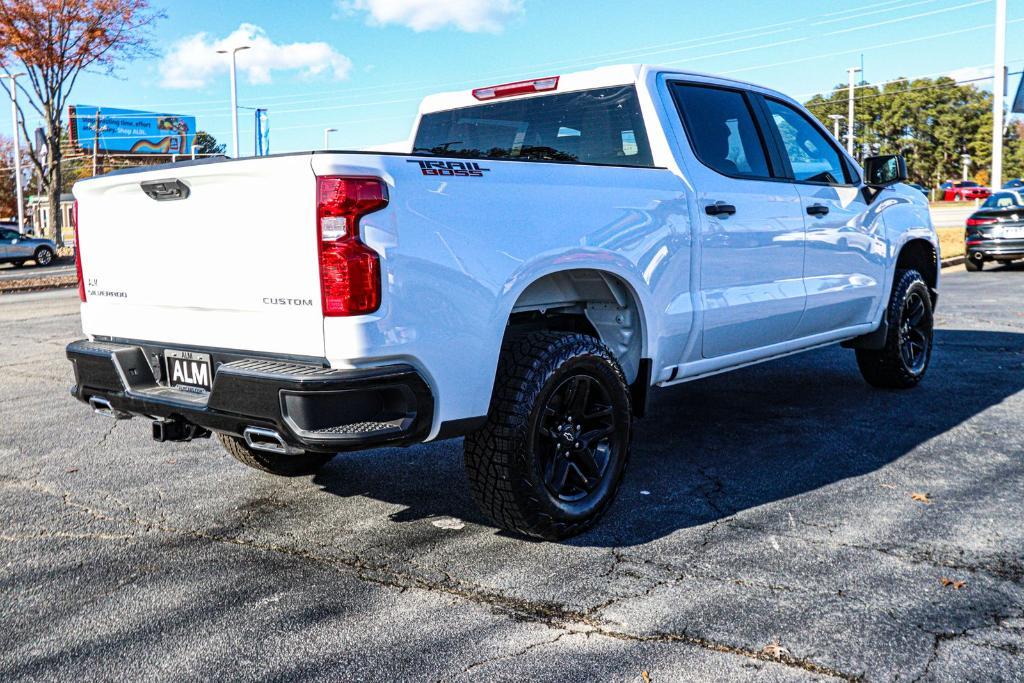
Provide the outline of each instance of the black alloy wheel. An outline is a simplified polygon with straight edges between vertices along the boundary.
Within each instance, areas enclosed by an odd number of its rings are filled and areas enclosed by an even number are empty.
[[[931,329],[929,309],[926,305],[921,292],[916,290],[910,292],[905,300],[902,312],[899,331],[900,351],[904,362],[908,370],[915,374],[921,373],[928,361],[931,343]]]
[[[535,434],[534,449],[541,461],[545,487],[550,495],[560,501],[570,503],[581,501],[599,489],[607,472],[614,447],[615,419],[608,392],[596,378],[586,374],[576,374],[565,378],[549,395],[540,417],[541,424]]]

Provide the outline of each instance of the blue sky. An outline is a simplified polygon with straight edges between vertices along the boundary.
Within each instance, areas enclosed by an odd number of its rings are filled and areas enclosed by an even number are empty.
[[[172,3],[153,0],[168,15],[154,28],[154,47],[159,56],[122,67],[116,78],[90,74],[78,81],[73,102],[197,115],[199,126],[230,144],[230,116],[226,59],[215,54],[216,47],[244,38],[256,47],[240,56],[239,104],[270,109],[272,152],[282,152],[321,147],[324,127],[335,127],[331,147],[342,148],[384,143],[406,138],[420,97],[431,92],[489,85],[532,76],[547,76],[611,63],[638,62],[665,64],[730,75],[775,87],[802,100],[845,79],[845,69],[864,58],[866,79],[877,82],[903,76],[954,74],[969,78],[991,73],[995,3],[990,0],[863,0],[855,1],[789,0],[785,2],[660,0],[603,1],[535,0],[181,0]],[[1024,0],[1009,0],[1007,52],[1011,72],[1024,69]],[[243,154],[252,152],[252,115],[241,112],[241,146]],[[0,130],[10,130],[9,115],[1,105]]]

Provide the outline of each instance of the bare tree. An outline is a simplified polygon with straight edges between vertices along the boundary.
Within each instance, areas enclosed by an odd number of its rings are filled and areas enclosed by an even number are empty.
[[[150,10],[148,0],[0,0],[0,70],[7,74],[23,72],[27,75],[17,80],[17,87],[24,96],[18,98],[20,125],[25,138],[31,146],[34,137],[29,134],[23,107],[24,102],[42,119],[48,151],[47,164],[43,165],[37,150],[30,157],[41,180],[43,191],[47,193],[52,237],[61,243],[61,226],[60,196],[62,187],[61,146],[65,107],[77,79],[87,69],[111,74],[119,63],[150,54],[148,27],[163,14]],[[3,81],[5,90],[11,81]]]

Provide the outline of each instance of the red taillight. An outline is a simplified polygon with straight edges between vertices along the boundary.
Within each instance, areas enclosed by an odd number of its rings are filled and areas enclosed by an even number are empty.
[[[557,90],[559,76],[553,77],[516,82],[476,89],[472,91],[474,98],[481,100],[487,100],[524,94]]]
[[[976,218],[972,217],[967,219],[966,224],[969,227],[974,227],[978,226],[991,225],[997,223],[999,219],[993,218]]]
[[[379,255],[361,241],[359,231],[359,218],[385,207],[389,201],[385,182],[376,178],[344,177],[323,176],[317,178],[317,226],[323,315],[330,317],[368,314],[378,309],[381,299],[381,284]]]
[[[81,250],[81,244],[79,234],[79,205],[76,199],[73,204],[72,217],[75,242],[75,260],[78,283],[78,291],[81,302],[87,302],[85,283],[83,276],[83,272]]]

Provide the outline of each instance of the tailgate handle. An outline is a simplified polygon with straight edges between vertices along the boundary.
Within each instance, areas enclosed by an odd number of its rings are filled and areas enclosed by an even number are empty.
[[[159,201],[167,201],[182,200],[188,198],[190,194],[190,189],[183,181],[176,179],[169,179],[167,180],[146,181],[140,183],[142,190],[152,199]]]

